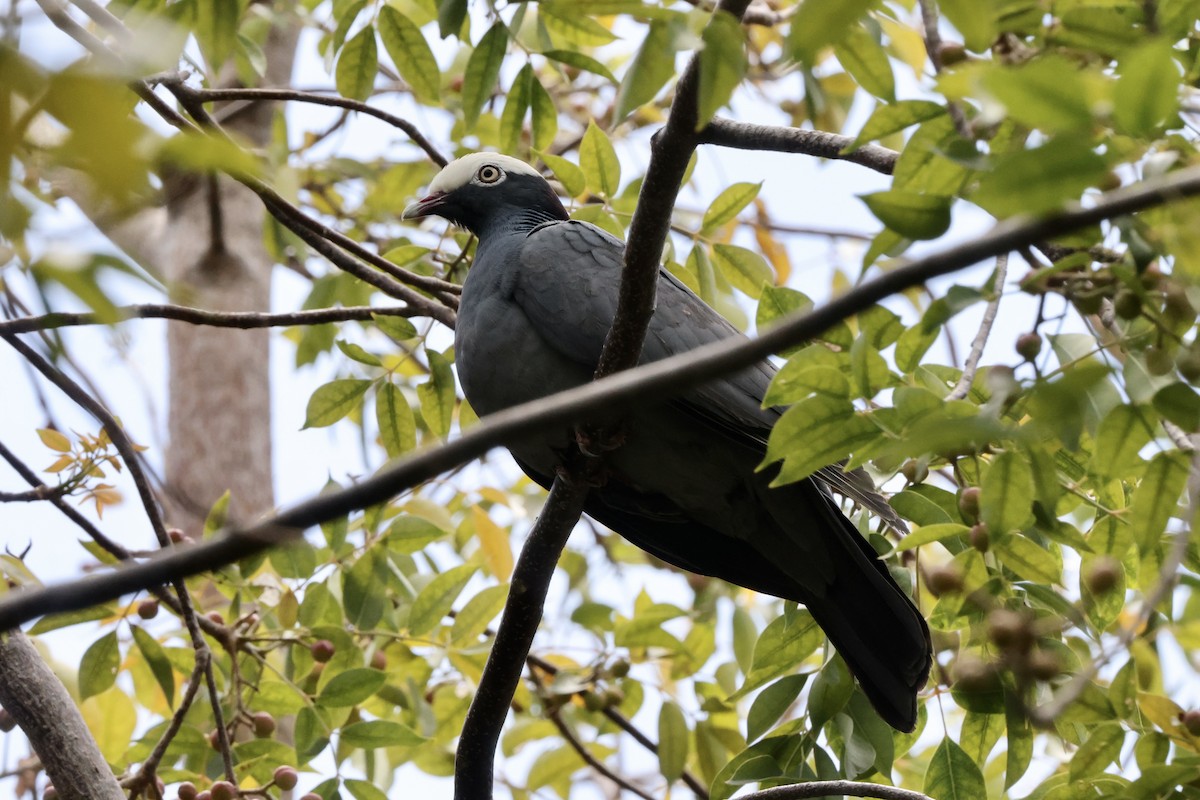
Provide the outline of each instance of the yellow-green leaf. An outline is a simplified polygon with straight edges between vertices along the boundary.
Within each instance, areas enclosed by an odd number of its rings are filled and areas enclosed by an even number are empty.
[[[426,739],[411,728],[398,722],[387,720],[370,720],[347,725],[341,730],[340,741],[348,746],[370,749],[398,746],[409,747],[423,743]]]
[[[368,668],[353,668],[336,675],[328,681],[322,689],[317,699],[318,704],[326,708],[336,708],[354,706],[366,700],[380,690],[386,684],[387,674],[379,670]]]
[[[487,587],[471,598],[456,615],[451,632],[451,642],[457,644],[465,643],[482,634],[490,622],[498,616],[503,609],[508,595],[508,583]]]
[[[1165,40],[1151,40],[1124,53],[1120,56],[1119,77],[1113,89],[1113,117],[1118,126],[1134,136],[1150,136],[1173,115],[1177,109],[1180,74],[1174,58],[1172,44]]]
[[[587,188],[586,178],[582,169],[572,162],[560,156],[545,152],[537,152],[538,155],[552,171],[568,195],[572,197],[579,197]]]
[[[701,226],[703,231],[708,231],[732,220],[749,204],[756,198],[762,186],[761,182],[757,183],[742,182],[733,184],[721,192],[705,212]]]
[[[120,663],[120,654],[116,631],[111,631],[92,643],[84,653],[80,663],[78,676],[80,696],[84,699],[100,694],[113,686]]]
[[[494,522],[484,509],[477,505],[471,507],[475,530],[485,557],[488,568],[497,579],[507,581],[511,574],[513,566],[513,557],[508,532]]]
[[[700,63],[697,122],[697,131],[706,126],[718,109],[727,104],[746,73],[745,34],[739,20],[724,10],[717,10],[702,33],[704,46],[699,55]]]
[[[505,99],[505,104],[501,117],[500,128],[502,147],[507,152],[515,152],[524,126],[524,120],[531,103],[531,85],[536,79],[531,65],[527,62],[516,76]]]
[[[669,700],[665,700],[660,709],[658,723],[659,759],[661,772],[670,782],[680,779],[685,767],[689,748],[689,732],[686,719],[678,705]]]
[[[426,354],[430,369],[430,377],[426,382],[417,386],[418,397],[423,417],[430,430],[437,436],[444,437],[449,433],[453,417],[453,413],[457,397],[453,372],[445,356],[433,350],[426,349]]]
[[[549,50],[542,53],[544,57],[572,67],[599,75],[616,84],[617,80],[607,66],[595,59],[582,53],[569,50]]]
[[[425,103],[438,103],[440,91],[440,72],[432,51],[417,25],[390,5],[383,5],[378,18],[378,27],[384,46],[401,76],[411,87],[417,98]]]
[[[410,611],[408,627],[410,633],[415,636],[421,636],[432,630],[449,612],[460,593],[477,570],[474,565],[464,564],[437,575],[421,591],[415,599]]]
[[[129,747],[137,722],[137,712],[131,699],[118,688],[114,687],[96,696],[88,698],[81,703],[80,710],[89,732],[94,738],[105,760],[112,764],[118,764]]]
[[[941,195],[922,194],[900,190],[890,190],[860,196],[875,216],[891,230],[909,239],[932,239],[942,235],[949,227],[951,219],[950,208],[951,198]]]
[[[938,800],[979,800],[987,797],[987,788],[980,769],[965,751],[949,737],[943,739],[935,751],[929,763],[924,780],[923,793]]]
[[[622,120],[631,112],[654,98],[675,72],[675,58],[674,41],[670,26],[662,22],[652,22],[642,43],[625,73],[617,94],[613,119]]]
[[[880,43],[861,26],[854,26],[835,47],[834,52],[839,62],[848,73],[868,92],[874,96],[890,102],[895,99],[895,78],[887,55]]]
[[[1091,472],[1102,479],[1124,475],[1135,471],[1141,462],[1138,453],[1152,438],[1154,430],[1151,422],[1142,410],[1134,406],[1122,404],[1113,408],[1101,422],[1097,434],[1091,465]]]
[[[335,71],[336,85],[339,93],[344,97],[357,100],[365,100],[371,95],[378,66],[378,58],[374,27],[368,25],[346,43],[340,52]]]
[[[43,428],[36,431],[39,438],[45,446],[57,452],[67,453],[71,451],[71,444],[69,439],[63,434],[56,430],[48,428]]]
[[[233,51],[241,10],[239,0],[205,0],[195,4],[196,16],[194,34],[211,71],[215,73],[220,69]]]
[[[588,188],[600,195],[610,198],[616,195],[620,184],[621,167],[611,140],[592,120],[588,125],[579,148],[580,166],[584,173]]]
[[[799,7],[792,19],[788,42],[789,48],[796,59],[811,66],[815,63],[815,57],[822,48],[841,40],[854,23],[867,12],[873,0],[805,0]]]
[[[1011,531],[1022,529],[1033,521],[1032,502],[1035,496],[1032,470],[1022,454],[1009,451],[997,456],[987,471],[982,481],[980,502],[982,519],[988,526],[993,536],[998,538]]]
[[[507,29],[502,22],[496,22],[482,37],[468,59],[464,74],[462,88],[462,102],[465,128],[469,133],[474,127],[485,103],[491,95],[497,83],[503,59],[507,49],[508,35]]]
[[[532,148],[539,150],[543,150],[552,144],[558,131],[558,112],[553,99],[534,73],[530,85]]]
[[[774,274],[764,258],[757,252],[736,245],[716,244],[713,248],[713,260],[727,280],[735,287],[749,296],[756,299],[761,295],[764,286],[774,283]]]
[[[390,459],[394,458],[413,449],[416,445],[415,419],[411,407],[399,387],[389,381],[383,381],[376,390],[376,415],[381,441]]]
[[[318,387],[311,396],[307,405],[306,418],[303,428],[325,427],[339,421],[359,405],[362,397],[370,385],[370,381],[358,379],[339,379]]]
[[[1152,459],[1141,482],[1133,492],[1129,517],[1132,526],[1133,540],[1143,556],[1157,546],[1166,528],[1167,522],[1175,511],[1187,478],[1187,462],[1183,455],[1177,452],[1164,452],[1157,455]]]
[[[938,103],[922,100],[907,100],[878,106],[874,111],[848,150],[853,150],[871,141],[880,139],[898,132],[912,125],[928,120],[946,113],[946,109]]]

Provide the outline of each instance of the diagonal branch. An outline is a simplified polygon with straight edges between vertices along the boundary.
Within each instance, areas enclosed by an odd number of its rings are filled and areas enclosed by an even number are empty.
[[[114,315],[91,312],[50,312],[45,314],[0,321],[0,335],[32,332],[68,327],[109,324],[136,319],[167,319],[199,325],[245,329],[310,325],[350,321],[370,321],[377,316],[411,317],[424,312],[410,307],[383,307],[361,306],[335,307],[286,313],[244,312],[222,312],[170,304],[143,304],[117,307]]]
[[[877,145],[865,145],[851,151],[846,150],[856,141],[850,137],[816,130],[738,122],[716,116],[699,134],[699,143],[745,150],[771,151],[807,155],[823,158],[849,161],[888,175],[892,175],[899,152]]]
[[[458,439],[411,456],[347,489],[313,498],[248,529],[231,530],[198,545],[164,551],[147,560],[51,587],[23,589],[0,598],[0,632],[47,612],[77,610],[171,580],[215,569],[300,535],[303,529],[388,500],[416,485],[498,446],[545,430],[612,413],[646,398],[665,398],[737,370],[819,334],[836,323],[865,310],[881,300],[929,280],[1044,239],[1063,235],[1108,219],[1200,195],[1200,166],[1193,166],[1103,195],[1089,208],[1077,208],[1038,218],[1018,217],[1004,221],[985,234],[914,261],[861,284],[817,308],[788,316],[755,339],[731,338],[492,415]]]
[[[876,798],[880,800],[933,800],[925,794],[892,786],[843,780],[814,781],[762,790],[739,796],[739,800],[800,800],[838,795],[869,798]]]

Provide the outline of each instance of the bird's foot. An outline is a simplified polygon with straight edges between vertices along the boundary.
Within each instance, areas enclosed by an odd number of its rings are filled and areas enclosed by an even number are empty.
[[[590,457],[581,457],[577,455],[572,459],[568,459],[568,463],[561,464],[554,469],[557,478],[571,484],[582,485],[592,488],[598,488],[603,486],[608,482],[609,470],[600,460]]]
[[[612,428],[592,429],[576,428],[575,433],[576,443],[582,453],[591,457],[599,457],[620,447],[626,442],[626,430],[622,427]]]

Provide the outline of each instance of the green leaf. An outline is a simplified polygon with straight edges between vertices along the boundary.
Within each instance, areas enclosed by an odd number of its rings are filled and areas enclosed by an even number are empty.
[[[541,53],[544,57],[575,68],[593,73],[605,78],[614,84],[619,83],[610,70],[602,63],[591,57],[579,52],[568,50],[551,50]]]
[[[1166,122],[1172,118],[1177,110],[1180,72],[1173,56],[1173,48],[1170,42],[1160,39],[1149,41],[1127,51],[1120,56],[1119,76],[1113,90],[1113,117],[1119,128],[1134,136],[1151,136]]]
[[[558,130],[558,114],[557,109],[552,98],[535,74],[532,78],[530,84],[531,96],[531,112],[532,145],[534,149],[542,150],[550,146],[553,142]]]
[[[816,56],[821,49],[842,39],[853,24],[865,15],[873,0],[806,0],[800,6],[792,19],[788,42],[789,48],[796,59],[810,66],[815,65]]]
[[[741,182],[729,186],[718,195],[706,211],[704,215],[701,227],[703,231],[709,231],[732,220],[748,205],[756,198],[762,186],[761,182],[757,183]]]
[[[349,568],[342,571],[343,599],[347,621],[360,629],[368,630],[375,627],[382,618],[384,611],[390,604],[387,594],[388,565],[380,547],[367,549]]]
[[[983,76],[983,85],[989,93],[1006,106],[1009,116],[1026,126],[1050,133],[1076,132],[1082,134],[1090,130],[1094,121],[1083,73],[1079,66],[1057,55],[1046,55],[1015,68],[995,69],[987,71]]]
[[[665,699],[660,709],[658,724],[658,739],[660,770],[667,779],[672,782],[680,778],[685,768],[689,749],[689,731],[684,713],[677,704]]]
[[[358,406],[363,396],[371,384],[369,380],[353,379],[339,379],[318,387],[309,399],[306,412],[306,418],[303,428],[326,427],[340,420]]]
[[[412,88],[414,95],[423,103],[438,104],[440,95],[440,72],[433,53],[417,25],[390,5],[384,5],[380,11],[377,24],[383,44],[401,76]]]
[[[949,227],[951,219],[950,208],[951,198],[947,196],[923,194],[901,190],[890,190],[860,196],[874,215],[890,229],[907,238],[917,240],[932,239],[941,236]]]
[[[699,55],[700,68],[696,130],[704,128],[719,109],[727,104],[745,75],[747,67],[747,60],[745,52],[745,33],[738,19],[724,10],[717,10],[710,19],[702,34],[704,46]]]
[[[380,690],[386,684],[387,676],[385,672],[369,668],[354,668],[336,675],[325,684],[317,699],[317,703],[326,708],[337,708],[353,706],[363,702]]]
[[[434,350],[426,349],[426,355],[430,370],[430,377],[426,382],[416,386],[423,418],[432,432],[439,437],[447,437],[451,426],[457,397],[453,373],[446,357]]]
[[[509,587],[507,582],[485,588],[471,598],[455,616],[450,638],[453,644],[469,643],[484,632],[490,622],[500,614],[506,603]]]
[[[152,636],[140,626],[134,624],[131,628],[135,644],[149,667],[156,681],[162,689],[169,707],[174,707],[175,689],[175,680],[173,668],[162,645]]]
[[[848,150],[852,151],[871,141],[881,139],[903,130],[912,125],[928,120],[946,113],[946,109],[941,105],[932,101],[914,100],[906,100],[877,107]]]
[[[112,616],[117,613],[116,609],[110,605],[88,607],[79,611],[48,615],[43,617],[29,629],[29,635],[36,635],[87,622],[104,619]]]
[[[724,276],[733,286],[752,298],[757,299],[762,293],[764,285],[774,284],[774,274],[764,258],[758,253],[740,246],[725,244],[714,244],[713,249],[713,260]]]
[[[81,659],[78,676],[80,696],[82,700],[102,693],[114,685],[120,662],[120,654],[116,632],[112,631],[95,641],[84,653]]]
[[[1193,431],[1200,428],[1200,396],[1186,384],[1172,383],[1155,392],[1152,403],[1155,410],[1164,417],[1187,431]]]
[[[1125,731],[1120,722],[1107,722],[1093,727],[1070,760],[1069,776],[1072,782],[1081,781],[1101,773],[1119,757],[1126,737]]]
[[[349,358],[357,362],[370,366],[378,367],[382,366],[381,360],[361,346],[355,343],[342,340],[337,340],[335,343],[339,350]]]
[[[1154,435],[1152,423],[1143,410],[1134,406],[1122,404],[1112,409],[1100,424],[1096,437],[1091,466],[1092,473],[1103,479],[1129,474],[1142,462],[1138,454]]]
[[[444,39],[452,35],[457,35],[462,29],[467,15],[468,0],[438,0],[438,16],[439,34]]]
[[[431,631],[449,613],[455,601],[477,570],[476,565],[464,564],[446,571],[434,577],[417,596],[410,610],[408,628],[412,636],[422,636]]]
[[[355,779],[344,779],[343,786],[355,800],[388,800],[387,794],[373,784],[367,781]],[[344,730],[342,739],[344,742]],[[358,723],[361,724],[371,724],[369,723]]]
[[[787,675],[765,688],[754,700],[747,715],[747,741],[754,742],[768,732],[771,728],[795,702],[808,679],[808,674]]]
[[[507,27],[501,22],[496,22],[482,37],[468,59],[464,73],[462,89],[462,100],[465,129],[468,133],[473,130],[485,103],[489,98],[497,84],[504,57],[507,50],[508,36]]]
[[[374,27],[368,25],[346,43],[339,54],[335,72],[336,84],[339,94],[346,98],[363,101],[369,97],[373,88],[375,76],[378,69],[378,58]]]
[[[999,538],[1011,531],[1024,529],[1033,522],[1032,501],[1035,496],[1032,470],[1023,455],[1017,452],[1007,451],[996,457],[985,474],[981,486],[981,518],[987,525],[992,536]]]
[[[551,153],[538,151],[536,155],[543,160],[552,171],[570,197],[577,197],[584,193],[587,187],[586,180],[582,169],[571,161]]]
[[[1148,466],[1141,482],[1133,492],[1129,514],[1134,542],[1142,556],[1157,547],[1170,518],[1175,511],[1187,478],[1187,462],[1183,455],[1177,452],[1164,452],[1155,456]]]
[[[193,32],[213,75],[222,68],[233,51],[241,10],[239,0],[205,0],[195,4],[196,20]]]
[[[966,48],[974,52],[986,52],[996,40],[996,14],[993,0],[940,0],[938,5],[944,17],[962,34]]]
[[[993,540],[992,549],[998,560],[1022,578],[1046,584],[1061,584],[1063,566],[1061,554],[1056,545],[1041,546],[1019,533]]]
[[[895,81],[890,62],[886,53],[878,41],[860,26],[854,26],[835,47],[834,52],[839,62],[848,73],[870,94],[890,102],[895,99]]]
[[[744,683],[732,697],[737,698],[789,672],[794,671],[798,664],[814,652],[824,639],[824,635],[808,611],[802,609],[793,614],[784,614],[773,620],[759,636],[754,648],[752,668]]]
[[[616,40],[616,35],[588,15],[588,9],[581,8],[577,0],[543,0],[538,5],[540,19],[549,31],[567,43],[583,47],[600,46]]]
[[[398,746],[409,747],[421,744],[428,740],[411,728],[398,722],[386,720],[371,720],[349,724],[341,730],[340,741],[348,746],[366,749],[374,749]]]
[[[960,746],[948,738],[943,738],[933,755],[926,772],[923,789],[923,793],[938,800],[977,800],[987,797],[987,790],[981,770]]]
[[[500,129],[502,147],[507,152],[515,152],[523,130],[525,117],[531,103],[532,82],[536,80],[531,65],[527,62],[518,73],[506,97],[504,109],[501,116]]]
[[[896,551],[909,550],[930,543],[947,539],[953,537],[965,537],[969,532],[969,528],[959,523],[945,522],[941,523],[921,525],[914,531],[904,536],[895,546]]]
[[[765,463],[770,463],[784,457],[785,463],[771,485],[777,486],[800,480],[809,476],[818,469],[847,457],[854,449],[878,436],[880,431],[869,419],[856,413],[848,400],[823,395],[818,395],[800,402],[784,413],[771,431]]]
[[[375,408],[380,438],[389,458],[394,458],[415,448],[416,444],[415,418],[411,407],[399,387],[389,381],[384,381],[376,388]]]
[[[619,189],[621,172],[620,164],[611,141],[605,132],[590,120],[579,147],[579,162],[585,176],[588,188],[600,195],[607,198],[615,197]]]
[[[414,325],[407,319],[401,316],[378,314],[372,314],[372,319],[377,327],[386,335],[396,341],[406,341],[417,337],[418,333]]]
[[[1004,217],[1019,213],[1041,213],[1059,208],[1067,200],[1077,199],[1082,192],[1106,174],[1107,166],[1103,158],[1092,150],[1089,141],[1059,138],[1033,150],[1022,150],[999,159],[993,169],[982,176],[978,189],[970,196],[971,200],[997,216]]]
[[[808,702],[808,711],[812,730],[818,730],[845,706],[854,692],[855,684],[842,657],[834,655],[819,671],[810,690]]]
[[[632,111],[653,99],[675,73],[675,58],[674,39],[668,24],[654,21],[649,27],[645,38],[625,73],[618,90],[613,118],[617,121],[622,120]]]

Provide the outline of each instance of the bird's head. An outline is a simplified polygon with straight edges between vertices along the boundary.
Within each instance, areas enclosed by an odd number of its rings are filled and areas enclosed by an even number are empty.
[[[568,218],[566,212],[547,180],[526,163],[508,156],[490,153],[475,153],[460,158],[446,165],[431,182],[426,196],[408,206],[401,215],[404,220],[433,215],[440,216],[479,235],[498,224],[510,227],[530,227],[549,220]]]

